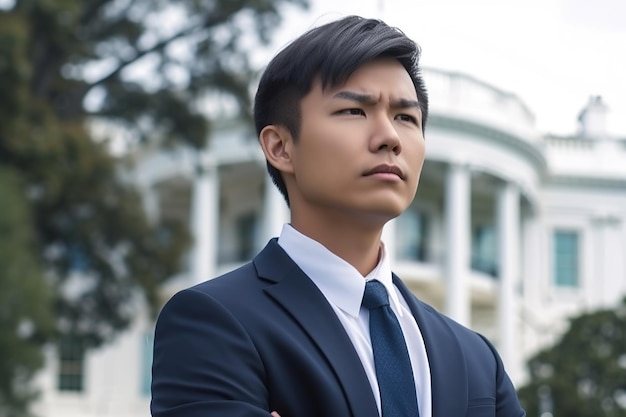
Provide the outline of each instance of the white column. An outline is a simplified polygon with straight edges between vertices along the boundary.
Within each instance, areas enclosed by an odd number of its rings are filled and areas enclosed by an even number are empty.
[[[587,305],[592,309],[598,309],[603,307],[603,296],[606,283],[604,279],[606,275],[605,255],[606,251],[606,223],[603,216],[595,216],[592,220],[592,232],[589,237],[592,239],[593,257],[595,263],[593,284],[591,286],[582,279],[584,275],[582,270],[579,266],[579,284],[583,289],[587,289]],[[582,245],[579,241],[579,260],[583,252],[580,250]]]
[[[523,286],[523,295],[520,299],[519,311],[520,319],[523,323],[522,333],[524,337],[523,344],[525,351],[534,351],[539,348],[546,339],[546,328],[551,322],[546,310],[546,297],[549,293],[549,283],[545,280],[553,275],[546,273],[546,246],[538,208],[532,208],[529,213],[522,218],[522,236],[521,263],[520,267],[521,275],[520,281]]]
[[[522,221],[522,239],[523,247],[521,251],[523,260],[520,269],[522,274],[524,310],[533,313],[539,311],[544,307],[545,297],[550,284],[546,280],[546,276],[553,276],[545,273],[546,246],[538,208],[534,208]],[[529,318],[531,325],[542,322],[534,317]]]
[[[268,174],[265,174],[264,210],[263,221],[263,232],[258,243],[261,249],[265,245],[270,238],[276,237],[280,234],[283,224],[289,222],[290,218],[290,213],[286,201]]]
[[[594,274],[591,283],[585,281],[582,267],[579,272],[580,285],[590,289],[586,292],[594,295],[588,297],[588,304],[593,309],[612,307],[621,300],[624,286],[623,279],[625,270],[624,266],[623,245],[623,232],[619,215],[606,212],[596,213],[592,219],[593,235],[592,233],[594,251],[593,256]],[[581,238],[579,254],[582,260],[585,254],[583,247],[584,243]]]
[[[219,208],[219,181],[218,166],[210,161],[203,160],[199,165],[194,181],[192,193],[192,234],[194,239],[191,262],[191,279],[195,284],[214,278],[217,270],[217,251]]]
[[[446,242],[445,248],[446,254],[445,266],[446,284],[447,285],[445,310],[447,315],[463,325],[469,326],[471,319],[469,287],[468,282],[469,274],[471,242],[470,238],[471,234],[470,177],[469,166],[459,164],[451,164],[447,173],[445,194]]]
[[[519,280],[520,272],[520,243],[521,235],[520,230],[521,226],[520,213],[520,192],[517,185],[510,183],[505,183],[497,193],[496,215],[499,253],[499,295],[497,319],[498,325],[498,349],[512,379],[515,380],[517,363],[516,356],[518,326],[517,313],[517,299],[516,290]]]

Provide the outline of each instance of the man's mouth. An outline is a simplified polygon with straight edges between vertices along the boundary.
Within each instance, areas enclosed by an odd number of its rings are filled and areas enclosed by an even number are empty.
[[[381,164],[368,171],[364,173],[364,176],[370,176],[378,174],[391,174],[395,175],[404,181],[405,176],[401,169],[395,165]]]

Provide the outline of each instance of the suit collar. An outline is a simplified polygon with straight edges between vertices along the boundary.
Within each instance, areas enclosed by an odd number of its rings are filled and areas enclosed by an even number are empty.
[[[354,416],[363,417],[378,417],[377,407],[366,375],[359,358],[345,330],[324,296],[313,283],[287,255],[277,243],[273,238],[253,261],[259,277],[275,283],[264,290],[287,310],[309,335],[311,339],[323,353],[339,380]]]
[[[303,234],[288,223],[284,225],[277,243],[298,266],[315,284],[329,301],[333,305],[355,318],[359,316],[366,281],[376,279],[385,285],[391,302],[397,315],[401,316],[402,312],[397,292],[393,289],[391,268],[388,254],[382,241],[379,252],[380,258],[375,268],[365,277],[352,265],[332,252],[319,242]],[[336,277],[343,277],[337,280]]]
[[[317,241],[301,233],[289,224],[285,224],[278,240],[278,244],[318,288],[329,302],[351,316],[358,318],[365,285],[363,277],[358,270]],[[391,272],[389,272],[389,281],[391,281]]]
[[[419,301],[415,297],[400,279],[394,274],[392,279],[406,301],[417,322],[425,344],[431,373],[432,411],[432,417],[444,417],[465,415],[467,409],[468,399],[467,372],[463,352],[457,338],[448,324],[443,317]]]
[[[301,325],[324,354],[330,365],[336,373],[355,417],[378,417],[377,408],[366,374],[349,338],[331,307],[318,289],[277,244],[276,239],[272,239],[253,261],[259,277],[275,283],[267,288],[266,292],[289,312]],[[393,281],[406,301],[417,322],[424,339],[431,372],[433,417],[443,417],[464,415],[467,409],[468,400],[467,373],[463,352],[457,338],[447,322],[438,314],[419,302],[399,278],[394,273]]]

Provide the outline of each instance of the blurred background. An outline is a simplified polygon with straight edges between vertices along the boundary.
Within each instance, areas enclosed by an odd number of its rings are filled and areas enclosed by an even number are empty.
[[[387,225],[383,234],[397,272],[418,297],[494,341],[530,416],[626,416],[626,81],[626,3],[617,0],[441,1],[377,0],[332,2],[325,0],[0,0],[0,417],[149,416],[151,350],[155,315],[172,293],[247,262],[289,220],[287,208],[267,175],[250,117],[251,103],[260,71],[277,51],[305,30],[349,14],[380,18],[402,30],[422,46],[421,64],[432,104],[426,133],[427,157],[416,199],[407,212]]]

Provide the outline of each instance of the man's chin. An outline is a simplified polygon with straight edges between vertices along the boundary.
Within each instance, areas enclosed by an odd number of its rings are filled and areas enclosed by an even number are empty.
[[[404,210],[400,207],[392,207],[386,206],[384,207],[380,207],[377,209],[371,209],[365,214],[363,216],[364,219],[378,225],[383,226],[390,221],[396,218],[401,215]]]

